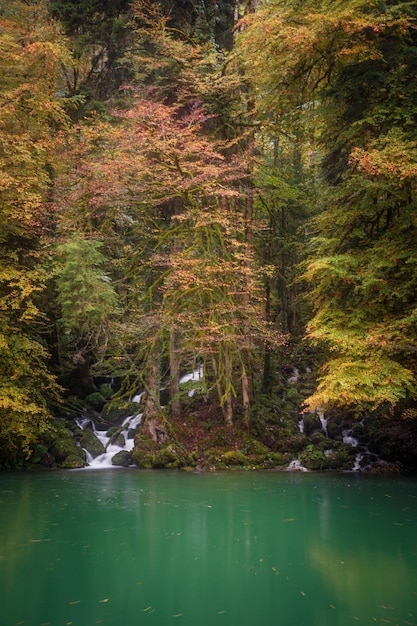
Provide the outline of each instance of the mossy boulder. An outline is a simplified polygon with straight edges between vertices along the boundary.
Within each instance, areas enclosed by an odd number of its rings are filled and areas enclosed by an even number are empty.
[[[157,451],[153,456],[152,463],[152,467],[159,469],[166,468],[172,469],[177,468],[181,466],[181,461],[180,456],[174,446],[170,445]]]
[[[266,468],[286,467],[290,463],[294,456],[290,453],[275,452],[270,454],[267,459],[265,463]]]
[[[309,413],[304,418],[304,432],[308,437],[315,431],[322,431],[322,425],[319,417],[315,414]]]
[[[138,413],[138,404],[134,402],[123,400],[117,399],[119,400],[113,400],[105,404],[102,411],[102,416],[104,420],[113,424],[119,424],[127,417],[134,415]]]
[[[116,445],[120,447],[123,447],[126,443],[124,435],[120,432],[120,428],[116,427],[112,427],[107,431],[106,436],[111,440],[108,442],[112,445]]]
[[[131,454],[132,462],[142,469],[152,469],[153,465],[152,464],[153,454],[147,450],[141,449],[134,449]]]
[[[107,401],[108,400],[110,400],[113,395],[113,391],[110,385],[106,383],[103,384],[99,386],[99,392],[103,398]]]
[[[259,441],[255,439],[248,439],[244,444],[242,448],[242,452],[247,455],[253,455],[259,458],[266,458],[270,451],[268,447]]]
[[[249,460],[241,451],[237,450],[229,450],[223,454],[223,459],[224,463],[228,466],[244,466],[250,464]]]
[[[91,429],[88,428],[83,431],[83,435],[80,441],[80,445],[88,451],[92,456],[94,458],[104,453],[105,449],[103,445]]]
[[[171,469],[184,467],[193,463],[193,455],[189,455],[179,446],[172,444],[162,446],[154,441],[148,436],[139,434],[135,438],[135,445],[132,451],[132,460],[138,467],[146,469],[154,468],[157,469]]]
[[[64,461],[62,462],[61,467],[69,469],[76,469],[83,468],[85,465],[85,461],[77,455],[71,454],[67,457],[66,457]]]
[[[220,463],[224,465],[223,460],[223,450],[220,448],[215,447],[207,449],[204,453],[204,457],[206,462],[208,466],[214,466],[218,467]]]
[[[327,430],[329,438],[336,440],[340,440],[340,442],[343,438],[343,430],[342,425],[332,420],[329,420],[327,424]]]
[[[106,402],[106,398],[99,392],[94,392],[85,397],[85,402],[88,408],[92,409],[95,411],[100,412],[103,408]]]
[[[70,437],[55,440],[53,444],[50,449],[50,453],[51,453],[55,461],[60,465],[64,462],[67,457],[72,455],[81,456],[78,451],[79,449],[76,444],[75,440]]]
[[[131,453],[129,451],[121,450],[121,451],[115,454],[112,458],[112,464],[116,466],[119,466],[128,467],[133,464],[131,463],[133,462]]]

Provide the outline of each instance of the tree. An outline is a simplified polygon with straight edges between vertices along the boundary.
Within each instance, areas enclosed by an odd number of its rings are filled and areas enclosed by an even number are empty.
[[[100,251],[101,242],[83,239],[78,236],[74,237],[58,248],[60,262],[56,271],[57,301],[59,309],[58,326],[60,331],[59,336],[61,344],[60,352],[62,361],[68,356],[76,367],[77,375],[76,391],[87,393],[91,389],[90,368],[92,363],[96,364],[106,354],[111,334],[111,321],[117,314],[117,298],[109,277],[104,271],[105,258]]]
[[[260,87],[259,107],[280,118],[302,112],[308,124],[315,120],[314,158],[321,160],[321,183],[311,258],[306,274],[312,285],[312,298],[315,314],[309,325],[308,336],[314,341],[325,342],[331,350],[318,391],[310,400],[311,408],[326,403],[339,405],[376,406],[385,402],[394,404],[415,390],[415,288],[409,263],[415,257],[411,239],[414,228],[415,196],[412,181],[415,174],[415,84],[406,81],[406,76],[414,74],[416,65],[415,8],[406,2],[377,3],[351,2],[345,4],[273,2],[264,5],[245,31],[247,45],[252,47],[264,36],[264,44],[251,72]]]
[[[103,102],[116,94],[123,82],[132,77],[123,59],[125,50],[129,44],[130,30],[129,24],[131,17],[128,0],[48,0],[49,13],[61,23],[68,38],[73,55],[62,64],[62,68],[68,94],[72,96],[81,95],[83,100],[78,100],[79,105],[83,101],[82,112],[96,108],[104,111]]]
[[[0,36],[0,75],[3,88],[0,97],[0,240],[1,244],[0,261],[0,365],[1,369],[0,398],[0,443],[2,462],[7,465],[18,464],[29,455],[40,433],[47,428],[51,414],[49,401],[56,401],[59,389],[48,369],[48,354],[44,342],[45,319],[40,309],[41,295],[45,287],[47,273],[42,266],[42,245],[51,223],[46,207],[49,197],[54,149],[61,139],[60,129],[65,127],[66,119],[62,104],[56,94],[59,90],[59,66],[67,53],[55,23],[48,21],[44,5],[40,2],[35,5],[17,1],[9,3],[1,12],[2,28]]]

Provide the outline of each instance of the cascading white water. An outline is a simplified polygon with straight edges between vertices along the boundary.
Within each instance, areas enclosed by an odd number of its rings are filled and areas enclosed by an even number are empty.
[[[124,439],[124,445],[119,445],[115,443],[109,444],[111,437],[107,436],[106,431],[101,431],[97,429],[94,423],[91,419],[83,418],[76,420],[77,425],[83,429],[88,426],[92,428],[94,434],[104,447],[106,451],[95,458],[86,450],[86,459],[88,464],[88,468],[103,468],[114,467],[112,460],[115,455],[122,451],[132,451],[134,444],[134,432],[140,424],[142,413],[138,413],[125,418],[122,424],[120,432]],[[135,396],[131,401],[140,403],[143,395],[142,393]]]
[[[344,430],[342,434],[343,434],[343,443],[350,445],[353,447],[357,447],[359,442],[358,441],[358,440],[349,434],[351,432],[347,430]]]
[[[293,459],[288,466],[286,471],[294,471],[309,472],[309,471],[306,467],[302,466],[301,462],[297,459]]]
[[[101,431],[97,429],[92,419],[88,418],[80,418],[76,420],[77,425],[82,429],[87,427],[91,427],[96,437],[102,444],[106,451],[95,458],[86,450],[86,459],[88,464],[88,468],[104,468],[115,467],[112,462],[113,457],[118,453],[122,451],[130,452],[134,446],[134,438],[135,430],[139,427],[143,413],[135,413],[125,418],[120,428],[120,433],[124,438],[124,445],[119,445],[115,443],[108,444],[112,437],[107,436],[106,431]],[[190,381],[199,381],[203,379],[203,366],[199,366],[193,371],[181,377],[179,383],[184,384]],[[139,404],[141,403],[144,392],[133,396],[132,401]],[[191,397],[195,394],[195,389],[190,389],[187,395]]]
[[[325,417],[324,409],[320,408],[316,409],[316,412],[319,417],[324,435],[328,438],[328,434],[327,425],[328,421]]]
[[[192,372],[184,375],[180,378],[179,383],[180,385],[186,383],[190,381],[199,381],[203,379],[203,366],[201,365]],[[189,397],[193,397],[196,391],[195,389],[191,389],[187,394]]]

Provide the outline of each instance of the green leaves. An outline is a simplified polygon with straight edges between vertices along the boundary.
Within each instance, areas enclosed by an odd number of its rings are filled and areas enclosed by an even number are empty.
[[[117,298],[109,278],[104,272],[103,267],[105,259],[99,250],[101,246],[100,242],[75,237],[58,248],[61,258],[61,264],[57,271],[57,301],[60,308],[60,323],[64,333],[71,342],[75,346],[84,354],[95,350],[99,352],[104,350],[109,340],[110,321],[117,311]]]

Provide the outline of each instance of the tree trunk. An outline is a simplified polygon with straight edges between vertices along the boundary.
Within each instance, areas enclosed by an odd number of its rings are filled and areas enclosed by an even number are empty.
[[[251,405],[251,382],[250,378],[251,372],[251,335],[249,322],[251,302],[252,284],[252,278],[253,234],[253,212],[254,198],[253,175],[254,139],[253,130],[249,137],[247,150],[248,158],[248,172],[249,180],[246,192],[245,231],[245,240],[246,256],[245,260],[246,268],[246,283],[244,295],[244,307],[245,311],[244,324],[244,333],[242,355],[242,389],[243,417],[246,428],[249,428],[249,416]]]
[[[165,439],[167,434],[165,426],[162,419],[160,403],[160,364],[161,352],[160,341],[158,338],[155,342],[154,348],[149,358],[145,384],[145,400],[141,428],[141,433],[150,435],[153,440],[158,443],[162,443]]]
[[[214,353],[212,356],[212,364],[214,373],[216,380],[216,386],[220,404],[225,423],[228,426],[233,426],[233,413],[232,396],[230,388],[231,381],[227,379],[230,372],[230,358],[227,351],[225,359],[226,383],[224,389],[220,379],[218,366]]]
[[[182,412],[182,405],[180,395],[180,388],[179,384],[180,376],[180,362],[181,350],[180,345],[181,335],[179,329],[173,328],[170,332],[170,396],[171,413],[173,417],[180,417]]]
[[[225,396],[226,394],[225,403],[225,409],[224,414],[226,426],[233,427],[233,415],[232,392],[232,368],[229,350],[226,346],[225,354],[225,359],[226,385]]]

